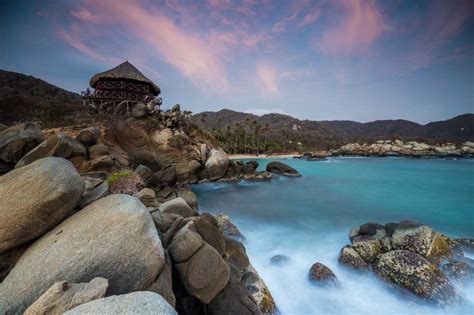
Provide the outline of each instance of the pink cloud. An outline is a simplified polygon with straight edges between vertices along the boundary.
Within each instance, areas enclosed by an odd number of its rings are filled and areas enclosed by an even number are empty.
[[[80,9],[82,10],[73,10],[70,12],[73,16],[82,21],[88,23],[97,23],[98,21],[98,17],[89,11],[85,9]]]
[[[161,59],[174,67],[198,86],[220,91],[228,90],[229,85],[219,52],[225,51],[219,47],[212,47],[208,41],[178,27],[174,21],[149,5],[145,8],[138,1],[118,0],[105,0],[100,2],[86,1],[87,9],[83,9],[96,16],[100,22],[114,28],[118,31],[122,31],[139,40],[134,45],[134,50],[138,47],[150,55]],[[71,32],[62,32],[61,38],[73,47],[85,54],[96,59],[102,58],[100,54],[82,41],[76,41]],[[123,54],[122,58],[130,58],[126,54],[134,51],[128,47],[123,51],[110,51],[111,55]],[[100,39],[96,39],[96,45],[99,45]]]
[[[320,8],[316,8],[310,13],[306,14],[301,22],[299,23],[298,24],[299,27],[303,27],[308,26],[313,24],[320,18],[322,14],[322,10]]]
[[[107,62],[110,60],[104,56],[84,42],[80,35],[82,33],[75,24],[69,32],[62,30],[57,30],[57,33],[62,40],[72,47],[76,49],[87,56],[91,58],[100,61]]]
[[[339,55],[359,53],[364,51],[386,31],[389,30],[382,14],[374,1],[368,0],[344,0],[341,4],[346,14],[338,23],[324,32],[321,39],[315,43],[315,48],[323,53]]]
[[[276,68],[270,65],[262,63],[258,63],[256,69],[257,84],[261,89],[264,97],[268,98],[272,98],[276,97],[280,95],[280,91],[278,85],[278,78],[279,74]]]

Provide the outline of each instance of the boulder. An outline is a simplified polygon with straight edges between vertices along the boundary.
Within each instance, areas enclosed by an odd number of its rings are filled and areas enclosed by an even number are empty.
[[[253,160],[245,163],[245,167],[244,170],[245,174],[254,174],[256,171],[259,165],[259,163],[257,161]]]
[[[230,217],[222,213],[216,216],[219,228],[223,233],[224,235],[228,237],[233,238],[239,241],[245,241],[245,237],[244,237],[236,226],[231,222]]]
[[[272,257],[271,256],[270,262],[272,265],[279,266],[283,266],[288,264],[290,260],[288,256],[282,255],[276,255]]]
[[[222,256],[225,252],[225,243],[222,231],[220,231],[218,227],[214,226],[209,220],[202,216],[193,219],[194,227],[196,230],[207,243],[216,249]]]
[[[103,277],[109,280],[108,294],[119,294],[146,289],[156,278],[163,266],[165,259],[163,249],[157,231],[147,210],[137,199],[128,195],[111,195],[94,202],[64,221],[30,246],[19,259],[0,287],[0,314],[11,312],[22,312],[55,282],[65,280],[71,282],[86,282],[96,277]]]
[[[246,252],[245,248],[241,242],[232,238],[225,237],[225,258],[227,262],[232,268],[234,270],[236,270],[238,275],[242,274],[244,270],[245,270],[250,266],[250,262]]]
[[[105,156],[109,154],[109,147],[104,144],[100,143],[101,144],[95,144],[88,148],[89,156],[90,159],[94,159],[99,158],[103,156]]]
[[[19,124],[0,131],[0,160],[9,163],[17,163],[24,155],[43,141],[43,135],[41,131],[32,124],[28,123],[26,124]]]
[[[189,179],[188,179],[190,183],[197,183],[199,180],[199,172],[201,168],[201,164],[197,161],[195,160],[191,160],[190,162],[189,160],[188,167]]]
[[[137,193],[137,198],[147,207],[158,207],[159,205],[155,197],[155,191],[152,189],[148,188],[144,188]]]
[[[180,263],[188,260],[203,246],[204,242],[201,236],[195,231],[193,222],[189,222],[179,230],[174,236],[168,248],[170,254],[173,259],[175,263]]]
[[[31,243],[27,243],[23,245],[10,250],[2,254],[0,254],[0,283],[3,282],[3,281],[10,271],[14,266],[23,253],[28,247]]]
[[[39,159],[47,157],[59,157],[67,159],[77,157],[81,157],[85,159],[87,152],[84,146],[80,142],[75,139],[68,136],[62,133],[58,133],[53,135],[30,151],[24,156],[16,163],[15,168],[21,167],[31,163]]]
[[[264,314],[273,314],[277,313],[276,305],[274,300],[267,287],[263,280],[251,264],[249,264],[248,268],[246,268],[241,277],[241,281],[245,286],[257,304],[260,310]]]
[[[197,208],[198,204],[198,202],[197,197],[195,193],[189,189],[181,188],[180,187],[177,191],[177,196],[185,200],[188,205],[192,208]]]
[[[144,314],[176,315],[178,314],[168,302],[163,297],[156,293],[145,291],[139,291],[126,294],[111,296],[95,300],[78,306],[71,310],[64,313],[66,315],[88,315],[92,314],[111,315]]]
[[[21,245],[44,234],[67,217],[78,204],[84,189],[84,182],[70,162],[64,159],[52,157],[38,160],[22,168],[14,170],[0,177],[0,224],[0,253]]]
[[[450,262],[443,265],[442,269],[446,275],[450,278],[458,280],[466,281],[472,281],[474,278],[474,266],[472,266],[465,262],[455,261],[454,262]]]
[[[364,235],[373,236],[377,239],[379,240],[384,237],[385,237],[386,234],[384,226],[380,225],[381,224],[374,223],[370,222],[372,223],[366,223],[360,226],[359,229],[359,235]]]
[[[171,306],[176,307],[176,298],[174,293],[172,289],[172,262],[170,257],[167,251],[165,251],[165,255],[166,259],[164,269],[156,279],[151,285],[151,286],[147,288],[147,291],[151,291],[160,294]]]
[[[276,173],[274,174],[282,175],[288,177],[301,177],[301,175],[298,171],[286,164],[281,162],[274,161],[267,164],[266,170],[271,173]]]
[[[103,278],[97,277],[92,280],[88,283],[69,283],[66,281],[60,281],[55,283],[37,300],[24,312],[24,315],[36,315],[57,314],[61,314],[79,305],[104,297],[108,287],[108,280]]]
[[[154,173],[153,172],[151,169],[144,165],[140,164],[135,170],[134,172],[142,178],[144,182],[148,182],[152,177]]]
[[[400,223],[395,229],[391,239],[392,243],[394,249],[408,250],[416,253],[432,261],[439,263],[442,259],[449,258],[453,255],[450,245],[450,240],[438,233],[433,231],[430,227],[423,225],[416,225],[409,223]]]
[[[330,268],[319,262],[315,262],[311,267],[309,271],[308,278],[311,282],[318,284],[337,284],[338,282],[337,278]]]
[[[151,184],[155,186],[156,187],[171,186],[169,187],[174,186],[177,182],[177,173],[175,168],[173,165],[169,165],[165,167],[165,168],[154,173],[151,179]]]
[[[91,127],[80,130],[76,137],[76,139],[80,142],[85,146],[88,147],[96,144],[100,136],[100,131],[98,128],[94,127]]]
[[[160,205],[159,209],[161,213],[171,213],[180,215],[184,217],[188,217],[193,216],[197,214],[196,211],[191,208],[186,202],[183,198],[176,198],[171,200],[170,200]]]
[[[355,227],[354,227],[350,229],[349,234],[349,240],[352,242],[355,237],[359,235],[359,228]]]
[[[207,304],[215,298],[217,294],[223,290],[229,281],[230,273],[230,268],[215,249],[205,242],[198,251],[192,255],[190,259],[184,262],[175,265],[180,275],[181,280],[187,292],[198,299],[203,303]],[[173,255],[170,249],[171,256]]]
[[[206,307],[209,314],[218,315],[226,315],[230,314],[235,315],[258,315],[262,314],[258,306],[243,284],[238,280],[236,276],[231,276],[227,285]]]
[[[368,269],[370,265],[366,262],[364,260],[352,246],[348,245],[347,245],[341,249],[338,261],[342,264],[355,269],[361,269],[359,270]]]
[[[210,152],[205,164],[205,168],[207,171],[210,180],[217,180],[223,177],[226,173],[227,169],[229,165],[229,160],[227,155],[224,151],[220,150],[212,149]]]
[[[103,181],[100,185],[89,191],[83,194],[83,195],[79,203],[79,208],[82,208],[95,201],[108,195],[109,191],[109,186],[107,181]]]
[[[376,239],[372,236],[364,235],[362,236],[357,236],[354,240],[352,247],[360,256],[365,262],[370,263],[374,262],[375,259],[382,251],[381,243]]]
[[[373,265],[373,269],[376,275],[391,283],[395,284],[423,298],[441,305],[451,304],[459,299],[456,291],[444,274],[433,264],[419,254],[405,250],[394,250],[379,256]]]

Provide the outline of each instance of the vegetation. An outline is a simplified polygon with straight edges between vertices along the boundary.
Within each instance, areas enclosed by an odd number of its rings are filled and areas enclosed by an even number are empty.
[[[109,184],[109,188],[112,193],[119,194],[126,194],[134,196],[144,187],[144,183],[142,179],[136,174],[130,171],[125,171],[121,172],[117,172],[113,174],[107,178],[107,183]]]

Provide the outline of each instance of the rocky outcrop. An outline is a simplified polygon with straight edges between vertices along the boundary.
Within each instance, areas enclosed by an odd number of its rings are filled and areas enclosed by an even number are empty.
[[[25,154],[43,141],[43,135],[41,131],[32,124],[20,124],[0,131],[0,161],[13,165],[19,161]]]
[[[376,275],[394,285],[407,290],[422,298],[443,306],[459,300],[459,296],[449,280],[440,268],[443,261],[450,260],[443,268],[451,278],[457,278],[464,266],[462,262],[465,258],[459,243],[433,230],[428,226],[412,221],[402,221],[398,223],[389,223],[382,225],[375,223],[367,223],[350,230],[349,237],[353,244],[347,245],[341,250],[339,261],[344,264],[359,269],[367,269],[371,267]]]
[[[226,174],[229,164],[229,160],[226,153],[221,150],[212,149],[209,154],[205,164],[205,167],[208,174],[210,180],[216,180],[222,178]]]
[[[386,280],[412,292],[421,297],[441,305],[451,304],[459,299],[456,291],[445,275],[433,264],[426,259],[416,253],[405,250],[394,250],[379,256],[373,266],[374,271],[376,275]]]
[[[60,281],[55,283],[37,300],[24,312],[24,315],[36,315],[57,314],[61,314],[79,305],[104,297],[108,287],[108,280],[103,278],[97,277],[92,280],[88,283],[69,283],[66,281]]]
[[[39,159],[47,157],[59,157],[67,159],[75,158],[80,161],[72,164],[77,165],[87,158],[87,152],[84,146],[78,141],[62,133],[58,133],[51,136],[24,156],[16,163],[15,168],[21,167],[31,163]]]
[[[406,142],[399,140],[380,140],[370,144],[350,143],[341,147],[341,148],[325,152],[324,151],[325,156],[353,155],[358,156],[396,156],[419,157],[431,156],[434,157],[474,157],[474,143],[469,141],[458,145],[451,143],[447,143],[438,145],[430,145],[423,142],[410,141]],[[323,153],[321,152],[314,152],[315,155]]]
[[[218,224],[219,229],[223,232],[224,235],[237,240],[240,241],[245,241],[245,238],[237,227],[232,222],[228,216],[222,213],[216,216],[216,217]]]
[[[52,157],[38,160],[24,167],[12,171],[0,177],[0,224],[0,253],[4,252],[41,236],[66,218],[78,204],[84,189],[84,182],[70,162],[64,159]]]
[[[288,177],[301,177],[301,174],[298,173],[298,171],[288,165],[281,162],[274,161],[267,164],[266,169],[269,172]]]
[[[319,284],[327,285],[328,284],[338,284],[338,282],[337,278],[330,268],[319,262],[315,262],[311,267],[309,271],[308,278],[312,283]]]
[[[140,291],[121,295],[116,295],[96,300],[80,305],[65,313],[67,315],[74,315],[97,314],[107,315],[126,314],[149,314],[172,315],[177,315],[177,312],[173,308],[163,297],[156,293],[144,291]]]
[[[0,287],[0,313],[9,312],[21,312],[57,281],[82,282],[97,277],[103,277],[109,280],[108,294],[118,294],[145,289],[150,286],[164,266],[165,258],[160,239],[148,211],[136,198],[125,195],[112,195],[96,201],[67,219],[31,245],[19,259]]]

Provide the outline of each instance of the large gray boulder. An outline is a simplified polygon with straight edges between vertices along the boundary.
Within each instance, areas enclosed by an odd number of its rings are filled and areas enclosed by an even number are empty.
[[[301,177],[301,174],[295,169],[284,163],[276,161],[274,161],[267,164],[266,169],[268,172],[273,173],[280,175],[282,175],[288,177]]]
[[[16,163],[29,151],[43,141],[43,136],[41,131],[32,124],[21,124],[19,125],[15,125],[0,132],[0,160],[9,163]]]
[[[416,253],[405,250],[396,250],[383,254],[379,255],[373,266],[373,269],[376,275],[421,297],[441,305],[451,304],[459,299],[455,289],[440,269],[423,257]]]
[[[209,180],[216,180],[221,178],[225,175],[229,165],[229,160],[227,155],[224,151],[220,150],[212,149],[210,152],[205,164],[205,168],[209,175]]]
[[[175,265],[179,273],[182,282],[187,292],[198,299],[203,303],[208,304],[228,283],[230,275],[230,269],[219,253],[214,248],[205,242],[188,260]]]
[[[193,216],[197,214],[195,210],[194,210],[188,205],[184,199],[179,197],[168,201],[163,203],[159,207],[160,212],[164,214],[175,214],[180,215],[184,217],[188,217]]]
[[[64,314],[69,315],[89,315],[93,314],[110,315],[127,315],[131,314],[150,315],[177,315],[177,312],[173,308],[163,297],[156,293],[145,291],[140,291],[127,294],[111,296],[80,305]]]
[[[29,152],[24,156],[16,163],[15,168],[18,168],[24,166],[42,158],[55,156],[56,157],[61,157],[67,159],[75,157],[81,157],[85,159],[87,156],[87,152],[85,148],[79,141],[64,134],[60,133],[53,135]]]
[[[61,314],[77,306],[105,296],[108,286],[108,280],[103,278],[97,277],[92,280],[88,283],[69,283],[66,281],[61,281],[57,282],[51,287],[25,311],[24,315],[34,315]]]
[[[128,195],[112,195],[96,201],[67,219],[30,246],[23,254],[0,287],[0,315],[6,312],[20,313],[56,282],[64,280],[71,282],[87,282],[96,277],[102,277],[109,280],[108,294],[121,294],[148,288],[162,269],[165,261],[164,252],[151,216],[142,203],[137,199]]]
[[[84,182],[70,162],[64,159],[52,157],[39,160],[22,168],[14,170],[0,177],[0,253],[21,245],[43,235],[67,217],[78,204],[84,189]]]

